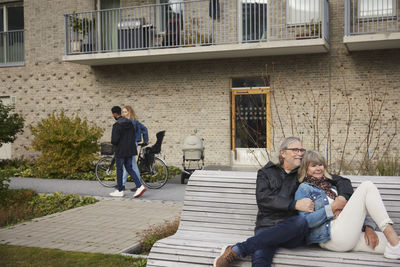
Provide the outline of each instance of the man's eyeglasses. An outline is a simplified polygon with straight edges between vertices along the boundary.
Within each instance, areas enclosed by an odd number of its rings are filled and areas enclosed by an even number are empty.
[[[288,148],[284,150],[290,150],[297,154],[304,153],[306,152],[306,149],[300,148],[302,149],[296,148]]]

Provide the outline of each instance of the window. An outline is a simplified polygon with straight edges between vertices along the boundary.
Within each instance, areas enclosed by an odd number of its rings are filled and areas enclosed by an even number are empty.
[[[257,41],[261,39],[265,39],[266,32],[267,26],[267,0],[242,0],[242,21],[243,37],[243,41]]]
[[[0,5],[0,66],[23,65],[24,63],[24,23],[23,8],[22,4],[10,4],[6,5]]]
[[[320,0],[287,0],[287,5],[286,16],[287,24],[298,24],[313,23],[311,22],[317,23],[321,21]]]
[[[171,23],[172,24],[182,17],[183,9],[183,4],[178,2],[182,2],[182,0],[159,0],[160,5],[158,18],[158,27],[160,32],[166,32],[168,27],[171,27]],[[183,24],[179,22],[181,29]]]
[[[381,17],[396,16],[397,4],[396,6],[397,1],[395,0],[359,0],[358,5],[359,14],[359,18]]]

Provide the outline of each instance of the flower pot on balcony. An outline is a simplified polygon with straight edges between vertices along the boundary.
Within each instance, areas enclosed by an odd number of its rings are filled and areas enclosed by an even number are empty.
[[[70,50],[72,53],[76,53],[81,52],[81,50],[82,40],[71,40],[70,43]]]

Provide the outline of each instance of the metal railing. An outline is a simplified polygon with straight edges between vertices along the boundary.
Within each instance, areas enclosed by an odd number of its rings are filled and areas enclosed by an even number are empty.
[[[377,33],[392,32],[400,32],[400,26],[399,14],[400,8],[400,0],[345,0],[345,36]]]
[[[19,65],[24,64],[25,59],[24,46],[24,30],[15,30],[17,31],[0,32],[0,66]]]
[[[65,22],[66,54],[95,53],[101,52],[126,51],[161,48],[242,43],[317,38],[324,38],[328,40],[329,11],[328,0],[304,0],[300,1],[292,0],[243,0],[239,1],[229,0],[212,1],[208,0],[190,0],[186,1],[128,7],[114,9],[65,14]]]

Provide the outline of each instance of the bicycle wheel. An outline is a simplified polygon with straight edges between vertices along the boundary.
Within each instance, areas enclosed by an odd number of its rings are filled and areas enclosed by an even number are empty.
[[[113,162],[113,158],[112,156],[108,156],[100,159],[97,163],[95,169],[95,171],[97,179],[100,183],[101,184],[106,187],[113,187],[117,185],[116,177],[116,173],[115,160]],[[110,164],[113,163],[112,165]]]
[[[148,164],[151,166],[146,166],[145,161],[140,158],[138,163],[140,171],[142,183],[143,183],[145,187],[152,189],[156,189],[160,188],[166,184],[168,180],[168,169],[166,163],[161,159],[157,157],[154,157],[154,160],[152,164]]]

